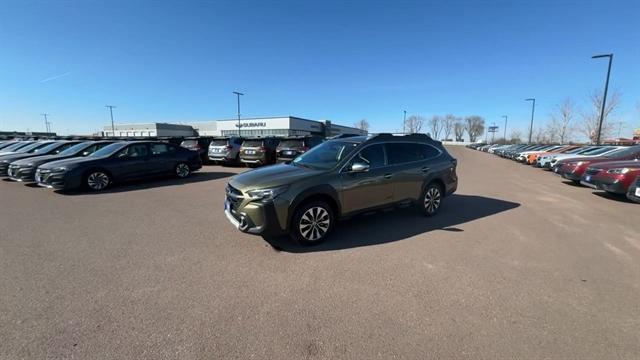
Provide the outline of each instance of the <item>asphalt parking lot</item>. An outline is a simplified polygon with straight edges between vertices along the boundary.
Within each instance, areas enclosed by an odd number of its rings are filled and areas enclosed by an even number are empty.
[[[457,146],[449,151],[458,159],[459,191],[446,200],[437,218],[424,218],[410,208],[361,216],[341,223],[325,245],[305,249],[282,242],[277,250],[259,237],[243,234],[231,227],[223,213],[223,190],[228,177],[245,169],[208,166],[185,182],[169,179],[115,187],[104,193],[59,193],[0,180],[0,359],[272,359],[329,358],[333,359],[518,358],[637,359],[640,352],[640,206],[621,199],[606,199],[585,188],[569,185],[553,174]]]

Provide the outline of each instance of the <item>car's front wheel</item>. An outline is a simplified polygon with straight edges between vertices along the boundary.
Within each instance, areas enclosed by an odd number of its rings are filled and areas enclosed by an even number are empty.
[[[103,190],[108,187],[111,182],[111,178],[105,171],[101,170],[94,170],[89,172],[85,178],[85,183],[88,189],[94,191],[99,191]]]
[[[420,203],[420,208],[423,213],[428,216],[432,216],[437,213],[442,203],[443,196],[443,192],[441,186],[437,183],[430,183],[425,189],[423,193],[422,199]]]
[[[332,229],[334,224],[334,216],[332,208],[326,203],[322,201],[313,201],[299,207],[296,211],[290,229],[290,234],[294,240],[300,244],[305,246],[318,244],[324,241]]]
[[[175,169],[175,173],[178,178],[185,178],[189,176],[191,172],[191,170],[188,164],[184,163],[178,163]]]

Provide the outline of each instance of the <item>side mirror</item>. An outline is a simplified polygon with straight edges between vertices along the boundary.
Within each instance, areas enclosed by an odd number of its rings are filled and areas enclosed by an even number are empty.
[[[369,165],[364,163],[357,162],[351,165],[351,172],[356,173],[360,173],[369,171],[370,167]]]
[[[80,154],[84,157],[85,157],[91,154],[90,152],[86,151],[85,151]]]

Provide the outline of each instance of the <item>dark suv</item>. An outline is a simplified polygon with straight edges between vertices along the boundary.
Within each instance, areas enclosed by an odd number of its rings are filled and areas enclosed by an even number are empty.
[[[277,138],[273,138],[249,138],[244,140],[240,149],[240,161],[248,165],[262,165],[275,163],[276,159],[276,148],[280,140]]]
[[[277,162],[290,162],[299,155],[322,143],[323,139],[319,136],[313,136],[305,136],[289,137],[282,139],[276,150],[277,154]]]
[[[427,216],[436,215],[444,197],[457,189],[456,160],[445,149],[442,144],[423,134],[396,136],[389,134],[381,134],[370,137],[360,136],[329,140],[301,155],[289,164],[281,164],[254,170],[232,177],[226,188],[225,213],[232,224],[244,232],[270,237],[287,233],[300,244],[306,245],[318,243],[325,239],[337,220],[361,212],[398,204],[413,204]]]

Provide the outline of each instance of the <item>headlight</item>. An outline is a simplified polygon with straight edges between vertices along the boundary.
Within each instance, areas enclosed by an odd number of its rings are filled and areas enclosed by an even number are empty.
[[[64,172],[68,169],[65,167],[57,167],[52,169],[52,172]]]
[[[580,166],[586,163],[582,161],[580,161],[576,163],[576,166]]]
[[[628,168],[614,168],[616,169],[612,169],[608,170],[608,173],[613,174],[625,174],[629,172],[631,170]]]
[[[281,194],[288,190],[289,184],[284,186],[275,187],[273,188],[259,189],[247,191],[247,194],[252,201],[257,201],[268,202],[274,199]]]

